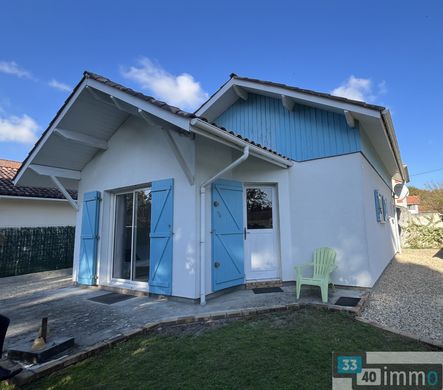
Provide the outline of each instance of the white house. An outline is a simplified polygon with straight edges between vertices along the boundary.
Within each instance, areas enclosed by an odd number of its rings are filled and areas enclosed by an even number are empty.
[[[371,287],[398,249],[392,180],[408,181],[407,172],[402,163],[389,111],[382,107],[289,86],[231,75],[230,79],[194,113],[188,113],[89,72],[84,72],[84,76],[32,150],[15,178],[17,185],[40,186],[57,185],[65,194],[74,208],[78,209],[73,279],[80,284],[121,287],[204,301],[207,295],[227,288],[263,280],[295,281],[294,265],[309,261],[314,249],[326,246],[336,249],[338,267],[332,276],[335,284]],[[65,189],[78,190],[78,203],[69,196]]]
[[[76,213],[61,192],[53,188],[43,188],[21,187],[14,186],[12,180],[20,167],[22,163],[15,161],[0,159],[0,228],[44,227],[75,226],[76,220]]]

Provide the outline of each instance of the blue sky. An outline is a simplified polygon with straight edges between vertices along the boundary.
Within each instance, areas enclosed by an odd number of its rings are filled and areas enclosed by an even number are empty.
[[[443,1],[311,1],[307,2],[273,1],[174,2],[110,1],[17,1],[1,2],[0,47],[0,158],[22,160],[69,94],[69,90],[81,79],[83,70],[90,70],[190,110],[228,79],[230,73],[280,82],[305,88],[360,98],[391,108],[403,160],[408,164],[411,175],[441,169],[435,172],[412,176],[411,184],[423,186],[428,182],[443,182]]]

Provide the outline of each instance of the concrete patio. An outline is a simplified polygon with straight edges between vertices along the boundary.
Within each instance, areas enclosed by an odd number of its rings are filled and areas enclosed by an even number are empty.
[[[8,330],[4,350],[26,341],[31,341],[36,337],[42,317],[49,317],[49,336],[74,336],[76,345],[69,353],[72,353],[129,332],[155,322],[166,321],[179,317],[198,316],[252,309],[275,307],[298,303],[303,304],[321,304],[320,289],[303,287],[301,300],[297,301],[295,297],[294,286],[283,286],[283,292],[259,294],[247,289],[234,291],[209,300],[205,306],[190,302],[179,302],[172,300],[151,298],[147,296],[135,297],[110,305],[91,301],[88,299],[110,293],[96,288],[81,288],[72,286],[69,275],[70,270],[43,273],[2,279],[0,290],[0,312],[11,319],[11,324]],[[361,297],[366,291],[361,289],[337,288],[335,292],[330,290],[328,305],[333,305],[340,296]]]

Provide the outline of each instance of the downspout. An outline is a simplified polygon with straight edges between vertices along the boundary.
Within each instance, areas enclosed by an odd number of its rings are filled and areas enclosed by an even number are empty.
[[[245,145],[243,150],[243,154],[237,159],[202,184],[200,186],[200,304],[205,306],[206,302],[206,267],[205,250],[206,246],[205,239],[205,232],[206,228],[205,223],[205,215],[206,193],[206,187],[212,183],[218,178],[227,172],[231,170],[240,164],[244,161],[249,157],[249,146]]]

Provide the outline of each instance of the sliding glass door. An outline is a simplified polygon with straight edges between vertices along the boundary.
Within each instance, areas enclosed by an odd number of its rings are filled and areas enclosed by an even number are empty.
[[[152,201],[150,187],[116,195],[115,213],[114,247],[113,270],[113,278],[142,282],[148,282],[149,278],[149,268],[151,209],[151,205]]]

